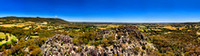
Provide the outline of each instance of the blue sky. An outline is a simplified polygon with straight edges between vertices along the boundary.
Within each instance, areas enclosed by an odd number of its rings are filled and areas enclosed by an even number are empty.
[[[67,20],[67,21],[86,22],[130,22],[135,23],[152,22],[199,22],[200,20],[200,0],[0,0],[0,17],[9,16],[16,16],[35,17],[37,16],[42,17],[61,18]]]

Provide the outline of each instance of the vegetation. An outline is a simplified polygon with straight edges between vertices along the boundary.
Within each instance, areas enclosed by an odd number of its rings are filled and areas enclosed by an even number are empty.
[[[53,36],[57,34],[61,34],[68,35],[73,38],[73,43],[76,45],[89,45],[106,47],[109,46],[116,44],[115,40],[119,38],[121,37],[119,36],[124,36],[128,35],[131,41],[136,41],[135,38],[140,39],[147,39],[148,43],[152,43],[153,47],[154,45],[156,49],[159,49],[157,51],[150,53],[152,54],[156,54],[160,56],[179,56],[183,55],[188,56],[195,56],[200,55],[200,25],[199,23],[191,24],[143,24],[99,24],[79,23],[74,23],[65,21],[61,19],[55,18],[50,18],[30,17],[2,17],[1,19],[0,17],[0,22],[4,22],[0,25],[0,52],[3,52],[4,55],[20,55],[18,56],[26,55],[41,56],[42,54],[41,46],[43,45],[48,38]],[[149,37],[149,38],[139,36],[142,35],[135,32],[129,32],[129,34],[126,34],[122,31],[113,31],[113,29],[123,30],[124,28],[122,27],[130,27],[130,29],[139,29],[145,35]],[[136,51],[141,51],[139,47],[135,47],[133,51],[138,52]],[[107,32],[108,31],[109,31],[108,35],[102,36],[102,34]],[[146,46],[142,46],[142,49],[148,49],[148,47]],[[118,34],[118,37],[116,38],[115,34]],[[79,52],[81,51],[81,48],[78,48]],[[136,26],[137,27],[132,27],[132,26]]]
[[[142,31],[147,34],[151,38],[151,42],[155,45],[156,48],[158,48],[160,54],[161,53],[163,55],[168,55],[172,56],[179,55],[184,55],[188,56],[193,55],[193,56],[200,55],[200,51],[199,50],[200,46],[200,42],[199,35],[195,34],[200,30],[199,25],[200,24],[173,24],[169,25],[168,24],[164,25],[161,26],[168,26],[172,27],[173,25],[173,28],[177,28],[178,29],[173,29],[160,27],[158,27],[162,25],[158,25],[157,27],[152,27],[148,25],[145,25],[150,28],[147,28],[152,30],[149,30],[140,28],[145,31]],[[152,29],[159,29],[162,31],[156,31]],[[180,28],[184,28],[185,29],[180,29]]]

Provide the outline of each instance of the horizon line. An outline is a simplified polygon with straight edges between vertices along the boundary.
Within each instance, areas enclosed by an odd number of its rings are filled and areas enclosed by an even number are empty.
[[[35,16],[0,16],[0,18],[3,17],[30,17],[37,18],[35,17],[46,18],[55,18],[64,20],[70,22],[84,23],[199,23],[200,21],[131,21],[133,22],[129,21],[121,21],[123,22],[115,21],[97,21],[83,20],[68,20],[64,18],[54,17],[49,17]]]

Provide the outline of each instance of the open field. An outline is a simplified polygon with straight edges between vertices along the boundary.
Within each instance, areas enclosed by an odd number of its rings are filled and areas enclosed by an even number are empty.
[[[23,24],[2,24],[4,25],[0,25],[0,26],[5,27],[16,27],[14,26],[18,27],[22,27],[26,25]]]
[[[6,36],[4,33],[0,32],[0,38],[5,38]]]
[[[38,38],[40,36],[29,36],[33,38]]]
[[[13,40],[17,40],[17,38],[13,35],[8,34],[10,33],[6,33],[6,36],[4,33],[0,32],[0,37],[3,38],[4,38],[4,40],[0,42],[0,46],[1,45],[5,43],[12,43],[10,42],[13,38]],[[7,35],[8,36],[8,40],[7,42],[5,38],[6,38]]]
[[[97,26],[97,28],[101,29],[114,28],[120,26],[120,25],[108,24],[98,24],[94,26]]]

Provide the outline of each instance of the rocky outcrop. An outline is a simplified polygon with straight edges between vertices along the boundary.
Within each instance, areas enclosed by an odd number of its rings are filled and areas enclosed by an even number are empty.
[[[54,36],[54,37],[49,38],[45,43],[46,44],[43,44],[41,48],[43,52],[43,55],[46,56],[52,55],[61,56],[67,55],[72,56],[90,56],[88,55],[95,56],[111,56],[118,55],[129,56],[134,55],[138,56],[142,55],[145,56],[149,54],[149,52],[153,51],[157,50],[156,49],[152,44],[147,42],[147,39],[149,39],[137,30],[136,31],[136,27],[119,27],[121,28],[117,28],[114,30],[103,30],[98,32],[97,34],[101,34],[104,39],[108,38],[107,36],[111,35],[109,34],[113,34],[115,35],[115,39],[111,40],[115,43],[114,44],[106,46],[102,47],[104,46],[98,45],[100,46],[86,45],[79,45],[77,46],[73,44],[73,38],[67,35],[59,35],[59,34]],[[120,33],[122,34],[119,34]]]

